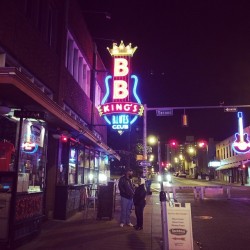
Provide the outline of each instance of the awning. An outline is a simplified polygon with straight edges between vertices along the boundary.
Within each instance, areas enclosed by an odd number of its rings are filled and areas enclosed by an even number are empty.
[[[216,171],[218,171],[228,169],[235,168],[239,166],[241,164],[238,162],[234,163],[232,163],[226,164],[217,168],[216,167]]]
[[[52,100],[45,94],[36,86],[21,72],[15,68],[9,67],[0,67],[0,96],[1,100],[6,100],[6,103],[12,102],[15,108],[21,108],[25,107],[27,109],[38,108],[37,105],[39,103],[41,111],[45,111],[48,115],[48,120],[56,122],[65,125],[65,126],[74,130],[78,133],[81,134],[91,142],[101,151],[103,151],[107,154],[119,160],[120,160],[120,156],[112,149],[102,142],[98,140],[91,130],[84,126],[74,119],[55,102]]]

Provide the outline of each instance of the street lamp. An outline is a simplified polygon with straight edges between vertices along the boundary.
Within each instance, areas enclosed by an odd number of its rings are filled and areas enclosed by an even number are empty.
[[[160,140],[158,136],[158,138],[151,136],[150,138],[149,136],[148,142],[155,143],[157,142],[158,154],[158,159],[159,173],[162,178],[161,177],[160,184],[161,189],[160,193],[161,211],[162,230],[163,242],[163,248],[164,250],[168,250],[169,249],[168,238],[168,230],[167,217],[166,200],[167,202],[166,194],[164,190],[163,181],[162,171],[161,162],[161,153]]]

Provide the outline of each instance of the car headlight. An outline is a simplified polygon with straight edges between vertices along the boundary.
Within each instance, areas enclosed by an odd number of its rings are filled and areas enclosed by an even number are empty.
[[[170,174],[168,174],[166,175],[166,179],[169,183],[170,182],[172,178]]]
[[[160,175],[158,175],[157,179],[160,183],[162,180],[162,176]]]

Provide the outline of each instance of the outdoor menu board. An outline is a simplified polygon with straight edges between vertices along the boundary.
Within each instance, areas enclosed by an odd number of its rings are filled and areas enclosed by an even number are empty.
[[[182,203],[173,203],[171,204],[167,203],[167,215],[168,231],[169,249],[172,250],[193,250],[193,238],[192,229],[191,210],[190,203],[180,204]]]

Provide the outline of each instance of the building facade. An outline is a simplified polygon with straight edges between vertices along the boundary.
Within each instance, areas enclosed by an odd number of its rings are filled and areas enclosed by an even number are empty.
[[[228,183],[240,183],[244,185],[244,184],[249,183],[250,169],[250,152],[249,152],[242,154],[237,153],[232,149],[232,145],[235,141],[235,136],[233,135],[216,144],[216,158],[220,161],[220,165],[216,170],[218,178],[219,179]],[[250,131],[250,126],[249,126],[245,128],[244,129],[244,134],[245,134],[249,135]]]
[[[186,141],[181,144],[176,143],[178,142],[172,141],[166,145],[166,159],[169,164],[171,172],[178,172],[187,174],[190,178],[198,178],[199,175],[201,179],[202,178],[208,176],[212,177],[214,175],[212,169],[210,168],[208,163],[214,159],[215,155],[215,143],[212,137],[208,141],[195,139],[194,136],[187,136]]]
[[[104,94],[104,79],[106,75],[106,69],[98,53],[94,42],[88,30],[78,0],[5,0],[0,2],[0,202],[5,205],[0,218],[0,224],[5,225],[0,231],[0,244],[10,246],[39,231],[43,218],[66,219],[83,207],[84,198],[83,193],[86,186],[98,186],[100,182],[99,175],[105,175],[109,178],[109,163],[111,158],[119,159],[119,155],[107,145],[107,128],[104,121],[99,117],[97,106]]]

